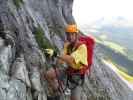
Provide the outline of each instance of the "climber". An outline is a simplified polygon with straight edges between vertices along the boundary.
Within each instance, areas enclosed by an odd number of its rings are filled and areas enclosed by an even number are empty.
[[[81,43],[78,38],[79,38],[79,30],[78,30],[76,25],[72,24],[74,25],[68,25],[66,28],[66,34],[67,38],[64,44],[64,53],[59,57],[60,59],[59,63],[60,62],[65,62],[68,66],[66,73],[67,73],[68,77],[69,85],[74,85],[75,83],[75,86],[69,89],[71,89],[71,100],[80,100],[81,94],[81,87],[83,79],[81,76],[82,76],[79,71],[81,70],[79,69],[83,69],[81,68],[85,66],[83,65],[88,65],[87,58],[87,48],[85,44]],[[74,79],[75,78],[77,79]]]
[[[92,63],[93,49],[94,43],[94,39],[90,37],[88,37],[80,36],[79,31],[77,28],[78,27],[74,24],[71,25],[68,25],[66,28],[66,36],[67,36],[66,40],[64,44],[64,49],[63,53],[59,56],[58,57],[58,62],[60,65],[65,63],[67,66],[67,67],[64,72],[67,76],[67,86],[71,91],[71,100],[80,100],[81,96],[81,89],[84,82],[84,76],[88,69],[90,74],[90,67]],[[53,87],[57,87],[60,86],[58,81],[58,86],[57,84],[54,84],[54,81],[53,81],[53,85]],[[55,53],[49,50],[48,49],[50,55],[52,55]],[[49,77],[53,75],[55,71],[53,73],[51,69],[51,74],[49,74]],[[59,72],[58,76],[63,76],[63,74]],[[54,79],[52,80],[55,80],[59,77],[54,77]],[[52,81],[51,82],[52,84]]]

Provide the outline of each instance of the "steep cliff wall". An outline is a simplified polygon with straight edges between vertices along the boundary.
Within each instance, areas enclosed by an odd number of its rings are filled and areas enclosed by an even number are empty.
[[[51,47],[56,49],[61,50],[64,38],[65,38],[64,33],[64,27],[69,23],[73,23],[75,22],[72,16],[72,8],[73,0],[0,0],[0,100],[46,100],[44,80],[41,79],[41,72],[46,69],[45,65],[46,59],[45,61],[45,56],[43,53],[43,48]],[[103,65],[95,56],[95,61],[94,66],[91,77],[86,81],[85,89],[83,89],[83,100],[131,100],[132,96],[131,92],[128,88],[121,85],[116,76],[112,76],[113,74],[110,69],[108,72],[107,66]],[[101,51],[98,51],[97,54]]]
[[[51,47],[55,48],[55,45],[59,48],[63,47],[62,46],[63,41],[64,37],[64,31],[63,31],[66,24],[69,23],[74,22],[72,15],[72,4],[73,0],[0,0],[0,31],[5,31],[6,33],[7,34],[0,32],[0,45],[0,67],[0,100],[46,100],[45,91],[43,85],[43,80],[41,80],[40,75],[41,71],[46,69],[45,68],[45,57],[42,52],[43,48]]]

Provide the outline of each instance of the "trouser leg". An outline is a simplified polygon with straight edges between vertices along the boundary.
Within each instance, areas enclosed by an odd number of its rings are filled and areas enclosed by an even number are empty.
[[[71,90],[71,100],[81,100],[81,90],[82,90],[81,86],[77,86],[77,87]]]
[[[61,100],[59,95],[57,96],[52,97],[48,96],[47,99],[48,100]]]

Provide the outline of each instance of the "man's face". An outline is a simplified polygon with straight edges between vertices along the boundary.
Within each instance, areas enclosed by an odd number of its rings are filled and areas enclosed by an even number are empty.
[[[77,40],[77,33],[67,33],[67,40],[71,43],[75,43]]]

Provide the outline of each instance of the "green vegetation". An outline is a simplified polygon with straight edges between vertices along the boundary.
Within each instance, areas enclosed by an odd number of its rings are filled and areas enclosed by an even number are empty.
[[[106,47],[104,53],[103,51],[104,55],[103,59],[106,59],[113,63],[113,65],[114,65],[120,70],[124,72],[130,74],[128,75],[133,75],[132,68],[132,64],[130,60],[128,59],[127,55],[119,54],[121,53],[116,53],[115,50],[111,50],[110,48],[106,49]]]
[[[23,0],[13,0],[14,5],[18,8],[20,8],[20,5],[23,4]]]
[[[105,51],[105,57],[102,59],[106,59],[107,62],[113,66],[114,66],[113,69],[115,69],[117,73],[130,82],[133,82],[133,78],[132,69],[131,67],[133,66],[128,66],[128,62],[126,67],[125,65],[124,65],[119,62],[123,60],[113,59],[112,54],[111,55],[109,50],[109,52],[106,53]],[[100,36],[94,37],[96,38],[96,42],[99,44],[103,45],[109,48],[115,52],[119,54],[124,55],[122,56],[131,60],[133,59],[133,54],[132,50],[128,50],[128,49],[114,42],[107,40],[105,35]]]
[[[128,70],[126,68],[119,65],[114,61],[112,60],[114,59],[110,60],[112,59],[108,59],[109,62],[113,64],[112,65],[116,66],[118,69],[126,73],[128,73]]]
[[[117,44],[113,42],[108,41],[104,41],[104,45],[108,46],[109,47],[117,52],[122,53],[120,54],[126,55],[126,51],[125,53],[126,48],[123,47],[118,44]]]
[[[52,45],[48,39],[44,36],[44,32],[42,28],[39,26],[40,27],[36,27],[34,30],[35,37],[38,44],[41,50],[44,51],[44,49],[50,48],[55,50],[58,51],[58,48],[57,47]]]
[[[107,46],[113,50],[126,56],[126,48],[123,47],[116,43],[109,41],[101,39],[103,38],[95,37],[96,38],[96,42],[100,44],[102,44],[106,46]]]
[[[43,49],[47,48],[51,48],[52,46],[48,39],[45,37],[44,38],[44,33],[42,28],[40,26],[36,28],[35,27],[34,34],[35,32],[35,37],[40,48]]]
[[[100,39],[105,40],[107,39],[107,35],[103,34],[99,36]]]
[[[116,72],[121,76],[128,81],[128,82],[133,83],[133,76],[131,75],[126,74],[129,72],[126,70],[126,69],[118,65],[114,62],[112,60],[108,59],[109,60],[103,60],[104,64],[106,62],[112,65],[113,69],[115,69]]]

